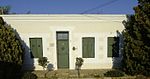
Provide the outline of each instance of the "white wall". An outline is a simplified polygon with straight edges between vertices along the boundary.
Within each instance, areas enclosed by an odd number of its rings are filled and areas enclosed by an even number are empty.
[[[122,32],[124,28],[122,21],[126,19],[125,15],[0,15],[1,16],[3,17],[5,21],[18,31],[18,32],[23,40],[25,42],[26,46],[25,63],[24,64],[26,68],[30,68],[32,66],[32,62],[34,62],[35,69],[38,70],[42,69],[42,67],[38,65],[37,60],[38,59],[31,59],[29,50],[30,48],[29,42],[29,38],[37,37],[41,37],[43,42],[43,56],[47,57],[51,64],[53,64],[55,70],[56,68],[57,70],[57,58],[56,39],[56,32],[59,31],[69,31],[69,63],[70,68],[68,69],[74,69],[75,67],[75,61],[76,57],[82,57],[82,37],[95,37],[95,58],[82,58],[84,59],[84,63],[82,67],[84,69],[105,69],[112,68],[113,63],[112,58],[108,58],[107,55],[107,37],[112,37],[117,36],[117,32],[116,31]],[[75,51],[72,50],[73,47],[77,47]]]

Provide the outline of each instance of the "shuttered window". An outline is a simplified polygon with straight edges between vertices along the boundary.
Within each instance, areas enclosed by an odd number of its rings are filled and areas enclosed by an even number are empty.
[[[30,50],[31,58],[39,58],[43,56],[43,49],[42,42],[42,38],[31,38],[29,39],[30,43]]]
[[[118,57],[119,55],[119,37],[108,37],[107,42],[108,40],[107,44],[108,43],[107,47],[108,45],[107,50],[108,48],[107,52],[107,56],[110,57]]]
[[[95,56],[95,38],[93,37],[83,37],[82,40],[82,54],[83,58],[94,58]]]

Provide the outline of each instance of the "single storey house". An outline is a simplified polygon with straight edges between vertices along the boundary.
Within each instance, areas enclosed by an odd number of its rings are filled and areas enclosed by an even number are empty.
[[[122,23],[123,20],[126,20],[126,15],[112,14],[18,14],[14,15],[0,15],[4,20],[6,22],[12,26],[12,28],[16,29],[16,30],[23,41],[24,43],[23,42],[25,49],[25,56],[24,69],[30,69],[34,68],[36,70],[41,70],[42,68],[43,67],[39,66],[37,61],[39,57],[47,57],[49,62],[49,66],[55,70],[60,69],[75,69],[75,67],[76,57],[80,57],[83,58],[84,62],[82,68],[83,69],[109,69],[115,66],[119,66],[120,65],[121,57],[122,37],[121,33],[124,29],[124,25]]]

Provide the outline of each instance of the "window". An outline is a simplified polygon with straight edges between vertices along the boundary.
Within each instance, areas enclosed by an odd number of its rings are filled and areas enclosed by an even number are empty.
[[[30,47],[31,53],[30,51],[31,55],[31,58],[38,58],[43,57],[43,49],[42,42],[42,38],[31,38],[29,39],[30,43]]]
[[[57,40],[68,40],[69,36],[68,32],[57,32]]]
[[[107,42],[108,40],[107,45],[108,43],[107,47],[108,45],[107,49],[108,48],[107,52],[107,56],[110,57],[119,57],[119,37],[108,37]]]
[[[82,40],[82,54],[83,58],[94,58],[95,56],[95,38],[93,37],[83,37]]]

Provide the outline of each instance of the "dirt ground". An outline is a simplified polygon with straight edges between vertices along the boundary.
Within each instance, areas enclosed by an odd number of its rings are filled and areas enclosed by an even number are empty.
[[[111,69],[103,69],[97,70],[99,69],[93,70],[80,70],[80,78],[78,78],[78,74],[77,70],[72,70],[62,69],[60,70],[48,71],[44,70],[46,71],[33,71],[33,73],[35,73],[38,77],[38,79],[138,79],[134,76],[126,76],[126,75],[123,77],[112,77],[114,78],[108,77],[104,77],[104,73],[110,70]]]

